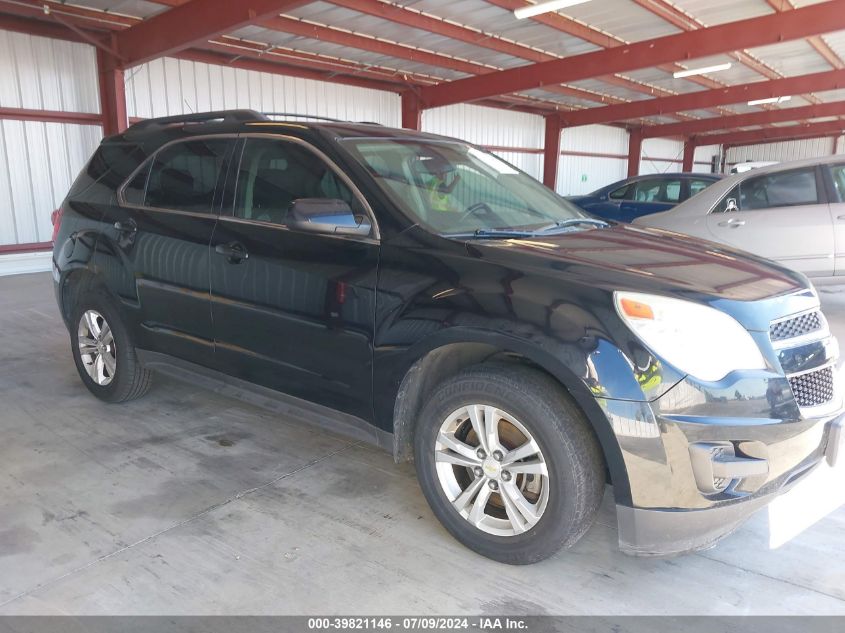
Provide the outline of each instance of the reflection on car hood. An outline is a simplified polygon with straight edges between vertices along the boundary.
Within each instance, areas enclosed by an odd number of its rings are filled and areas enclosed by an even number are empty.
[[[605,229],[591,229],[569,233],[521,239],[484,240],[467,243],[471,253],[509,266],[545,269],[556,276],[563,276],[575,282],[615,290],[639,290],[708,300],[752,301],[804,290],[809,287],[803,275],[784,268],[767,260],[731,249],[718,244],[683,235],[630,225],[619,224]]]

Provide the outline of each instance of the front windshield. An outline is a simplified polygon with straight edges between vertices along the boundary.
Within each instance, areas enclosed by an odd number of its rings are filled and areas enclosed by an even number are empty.
[[[415,222],[436,233],[447,235],[475,235],[490,232],[535,232],[589,227],[580,225],[581,220],[601,224],[583,211],[494,155],[463,143],[447,141],[380,139],[346,139],[344,144],[356,160],[365,166],[385,193]]]

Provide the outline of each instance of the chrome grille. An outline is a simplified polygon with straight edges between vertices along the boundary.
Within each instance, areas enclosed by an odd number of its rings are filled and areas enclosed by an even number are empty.
[[[824,404],[832,400],[834,393],[834,381],[832,368],[829,367],[790,377],[788,379],[795,398],[800,407],[812,407]]]
[[[799,337],[812,332],[822,329],[823,324],[820,312],[814,311],[781,321],[774,323],[770,326],[770,339],[774,342]]]

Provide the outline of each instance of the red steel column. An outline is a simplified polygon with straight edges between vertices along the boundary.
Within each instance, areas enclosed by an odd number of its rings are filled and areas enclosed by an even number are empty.
[[[639,175],[639,170],[641,157],[642,141],[642,131],[639,129],[631,129],[629,133],[628,167],[627,172],[628,177]]]
[[[118,68],[118,60],[105,50],[97,48],[97,62],[99,86],[99,92],[103,131],[104,136],[108,136],[122,132],[128,127],[128,121],[126,103],[124,77],[124,71]]]
[[[696,146],[694,137],[690,137],[685,141],[684,146],[683,163],[682,170],[685,172],[692,172],[694,169],[694,158]]]
[[[417,94],[409,90],[402,93],[401,98],[401,124],[403,128],[420,131],[421,127],[421,116],[422,110],[420,100]]]
[[[545,117],[544,153],[543,174],[543,184],[554,191],[556,187],[558,169],[560,154],[560,145],[562,128],[560,120],[557,115],[550,115]]]

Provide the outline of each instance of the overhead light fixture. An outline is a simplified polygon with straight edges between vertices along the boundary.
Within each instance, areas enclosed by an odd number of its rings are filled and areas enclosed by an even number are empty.
[[[517,19],[523,19],[585,3],[591,0],[549,0],[543,2],[518,8],[513,11],[514,15]]]
[[[747,104],[749,106],[769,104],[777,104],[785,102],[791,100],[792,96],[781,96],[777,97],[766,98],[748,101]]]
[[[711,73],[730,69],[732,67],[732,63],[729,62],[720,64],[694,69],[687,69],[674,72],[673,77],[677,79],[687,77]]]

